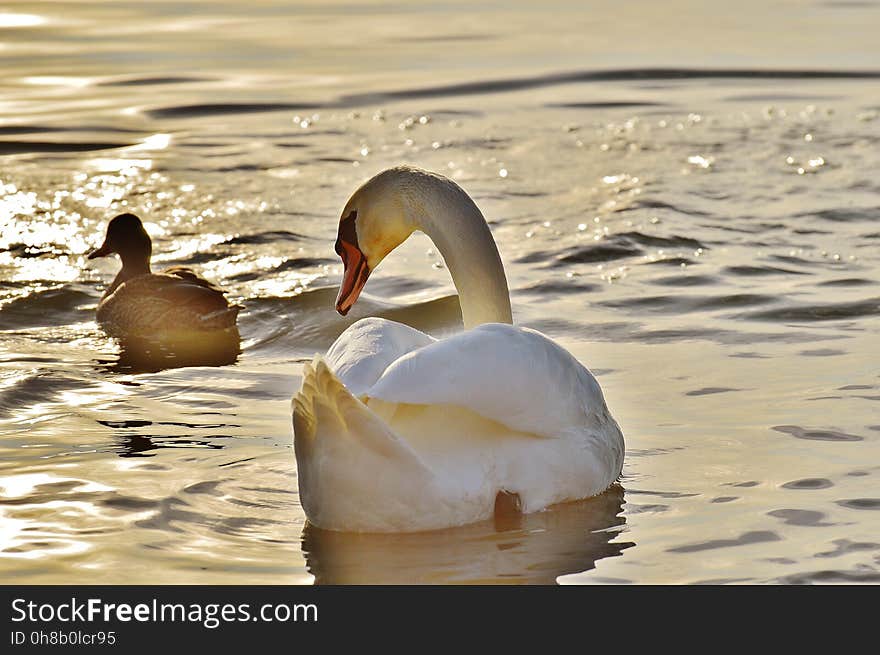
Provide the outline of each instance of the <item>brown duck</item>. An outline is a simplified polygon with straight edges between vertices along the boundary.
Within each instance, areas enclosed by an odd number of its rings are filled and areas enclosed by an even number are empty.
[[[103,245],[88,255],[89,259],[119,254],[123,267],[103,295],[97,311],[97,320],[110,335],[121,337],[156,338],[197,337],[204,334],[235,330],[237,315],[242,306],[229,304],[223,291],[186,267],[172,267],[161,273],[151,273],[150,261],[152,248],[151,240],[138,217],[130,212],[114,217],[109,224]]]

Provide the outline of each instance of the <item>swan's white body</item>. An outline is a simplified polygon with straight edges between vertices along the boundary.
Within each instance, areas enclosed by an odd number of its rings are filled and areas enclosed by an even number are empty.
[[[318,356],[304,367],[303,387],[295,397],[293,415],[300,498],[308,519],[318,527],[337,530],[383,532],[407,532],[456,526],[492,517],[499,492],[518,494],[523,512],[534,512],[555,503],[597,495],[613,483],[622,471],[624,446],[622,434],[607,409],[601,390],[592,374],[559,345],[534,330],[510,325],[509,297],[501,268],[504,302],[498,287],[500,261],[483,218],[462,191],[450,182],[412,169],[393,169],[380,175],[394,174],[428,187],[418,207],[423,209],[439,191],[458,190],[443,201],[445,225],[476,223],[479,243],[469,242],[464,249],[483,254],[484,265],[494,269],[493,275],[481,275],[481,293],[486,293],[485,279],[496,280],[489,299],[474,293],[453,257],[444,252],[455,240],[435,237],[459,291],[466,331],[440,341],[403,324],[377,318],[358,320],[337,339],[324,358]],[[417,225],[431,236],[437,228],[420,215]],[[356,193],[349,205],[371,185],[372,181]],[[500,322],[485,322],[494,314]],[[471,261],[471,271],[481,263]]]

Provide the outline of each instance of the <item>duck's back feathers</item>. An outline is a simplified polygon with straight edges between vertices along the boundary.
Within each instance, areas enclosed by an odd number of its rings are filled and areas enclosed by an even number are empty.
[[[160,274],[145,274],[128,279],[101,301],[96,318],[111,334],[118,336],[160,337],[165,333],[179,333],[223,330],[235,327],[237,315],[241,307],[237,305],[230,305],[221,290],[186,268],[177,267]]]
[[[163,271],[163,275],[176,277],[186,282],[200,286],[217,292],[222,295],[224,292],[217,286],[201,277],[188,267],[180,266],[168,267]]]

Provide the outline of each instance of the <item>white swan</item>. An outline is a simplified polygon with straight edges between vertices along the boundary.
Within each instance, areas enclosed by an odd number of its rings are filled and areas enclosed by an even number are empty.
[[[352,307],[372,270],[416,229],[428,234],[443,256],[458,292],[466,331],[440,341],[405,325],[379,318],[360,319],[343,332],[326,354],[305,365],[301,389],[292,400],[299,496],[309,522],[323,529],[366,532],[408,532],[451,527],[491,518],[499,498],[525,512],[539,511],[551,504],[593,496],[607,489],[620,475],[624,452],[623,435],[607,408],[596,378],[568,352],[537,331],[513,326],[508,288],[500,256],[484,217],[466,192],[448,178],[410,167],[396,167],[376,175],[354,193],[343,210],[336,246],[345,270],[335,308],[343,315]]]

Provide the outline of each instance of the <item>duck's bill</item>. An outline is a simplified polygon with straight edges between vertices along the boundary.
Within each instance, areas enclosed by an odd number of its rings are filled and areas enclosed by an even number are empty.
[[[95,250],[88,254],[87,259],[91,260],[92,259],[109,256],[114,252],[112,248],[105,242],[101,247]]]
[[[335,306],[338,313],[345,316],[357,300],[370,275],[370,270],[366,258],[359,248],[348,243],[342,243],[343,250],[341,254],[344,264],[344,274]]]

